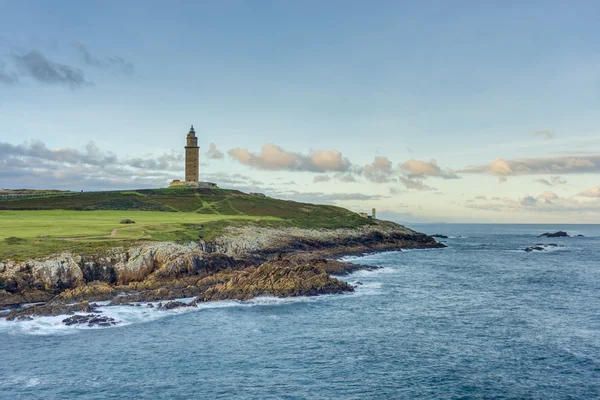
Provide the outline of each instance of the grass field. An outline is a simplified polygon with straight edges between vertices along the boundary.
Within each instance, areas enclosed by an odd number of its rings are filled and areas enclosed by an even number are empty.
[[[62,193],[20,199],[0,200],[0,260],[35,258],[67,250],[83,254],[142,240],[172,241],[181,243],[203,239],[208,241],[223,232],[226,227],[234,225],[249,225],[279,227],[290,226],[304,228],[351,228],[373,223],[344,208],[328,205],[316,205],[247,194],[237,191],[218,189],[169,189],[147,189],[132,191],[93,193]],[[124,225],[119,223],[124,219],[132,219],[136,224]],[[113,229],[117,229],[114,236],[110,236]]]
[[[94,211],[49,210],[37,211],[0,211],[0,240],[12,237],[27,239],[46,237],[52,239],[85,237],[108,238],[114,228],[118,230],[114,238],[133,239],[143,238],[145,230],[150,227],[156,228],[161,226],[165,229],[174,228],[180,228],[186,224],[191,225],[199,225],[222,220],[256,220],[255,216],[185,213],[179,212],[173,213],[150,211],[114,211],[110,210]],[[131,219],[136,223],[125,225],[119,223],[122,219]],[[268,220],[275,220],[278,218],[268,217],[263,217]]]

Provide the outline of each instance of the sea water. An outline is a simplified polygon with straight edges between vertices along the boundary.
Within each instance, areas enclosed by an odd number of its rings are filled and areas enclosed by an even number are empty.
[[[47,317],[21,322],[0,321],[0,398],[15,399],[119,398],[186,399],[192,398],[289,399],[454,399],[489,398],[500,399],[600,399],[600,226],[588,225],[414,225],[417,230],[448,235],[445,249],[401,251],[346,258],[354,262],[381,266],[379,270],[358,272],[341,278],[357,286],[355,293],[284,299],[266,297],[244,302],[227,301],[204,304],[196,308],[168,311],[143,306],[102,307],[103,313],[121,322],[112,328],[65,327],[61,322],[64,317]],[[537,238],[540,233],[559,230],[585,237]],[[564,246],[526,253],[523,249],[538,243],[554,243]]]

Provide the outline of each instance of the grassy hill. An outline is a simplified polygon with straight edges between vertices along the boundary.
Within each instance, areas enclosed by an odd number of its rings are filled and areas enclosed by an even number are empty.
[[[258,195],[250,195],[237,191],[218,189],[195,189],[175,188],[171,189],[148,189],[131,191],[92,193],[58,193],[45,196],[0,200],[0,260],[38,257],[66,250],[88,252],[142,240],[162,240],[185,242],[201,239],[210,240],[230,225],[289,226],[308,228],[350,228],[372,223],[372,221],[343,208],[329,205],[316,205],[275,199]],[[135,224],[124,225],[119,222],[130,218]]]

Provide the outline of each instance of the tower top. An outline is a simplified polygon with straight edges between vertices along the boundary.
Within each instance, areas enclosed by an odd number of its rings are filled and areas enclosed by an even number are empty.
[[[193,126],[192,124],[189,132],[187,136],[189,138],[195,138],[195,131]]]

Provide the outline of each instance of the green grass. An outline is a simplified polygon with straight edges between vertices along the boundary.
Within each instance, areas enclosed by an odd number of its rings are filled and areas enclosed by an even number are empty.
[[[39,197],[5,200],[0,201],[0,260],[33,258],[68,250],[85,254],[142,240],[154,240],[184,242],[194,241],[200,238],[208,241],[221,234],[226,227],[234,225],[249,225],[276,227],[325,228],[354,228],[373,222],[343,208],[329,205],[316,205],[248,195],[238,191],[215,189],[166,188],[104,193],[60,194]],[[130,218],[136,224],[125,225],[118,222]],[[109,236],[113,229],[119,229],[114,237]]]
[[[39,238],[43,235],[47,238],[108,237],[113,229],[119,229],[115,237],[120,238],[137,239],[143,237],[144,229],[150,226],[171,226],[178,227],[184,224],[198,225],[220,220],[255,219],[255,217],[248,216],[187,213],[170,213],[150,211],[82,211],[60,210],[45,210],[41,211],[0,211],[0,240],[12,237],[27,239]],[[119,223],[120,219],[133,219],[136,224],[124,225]]]

